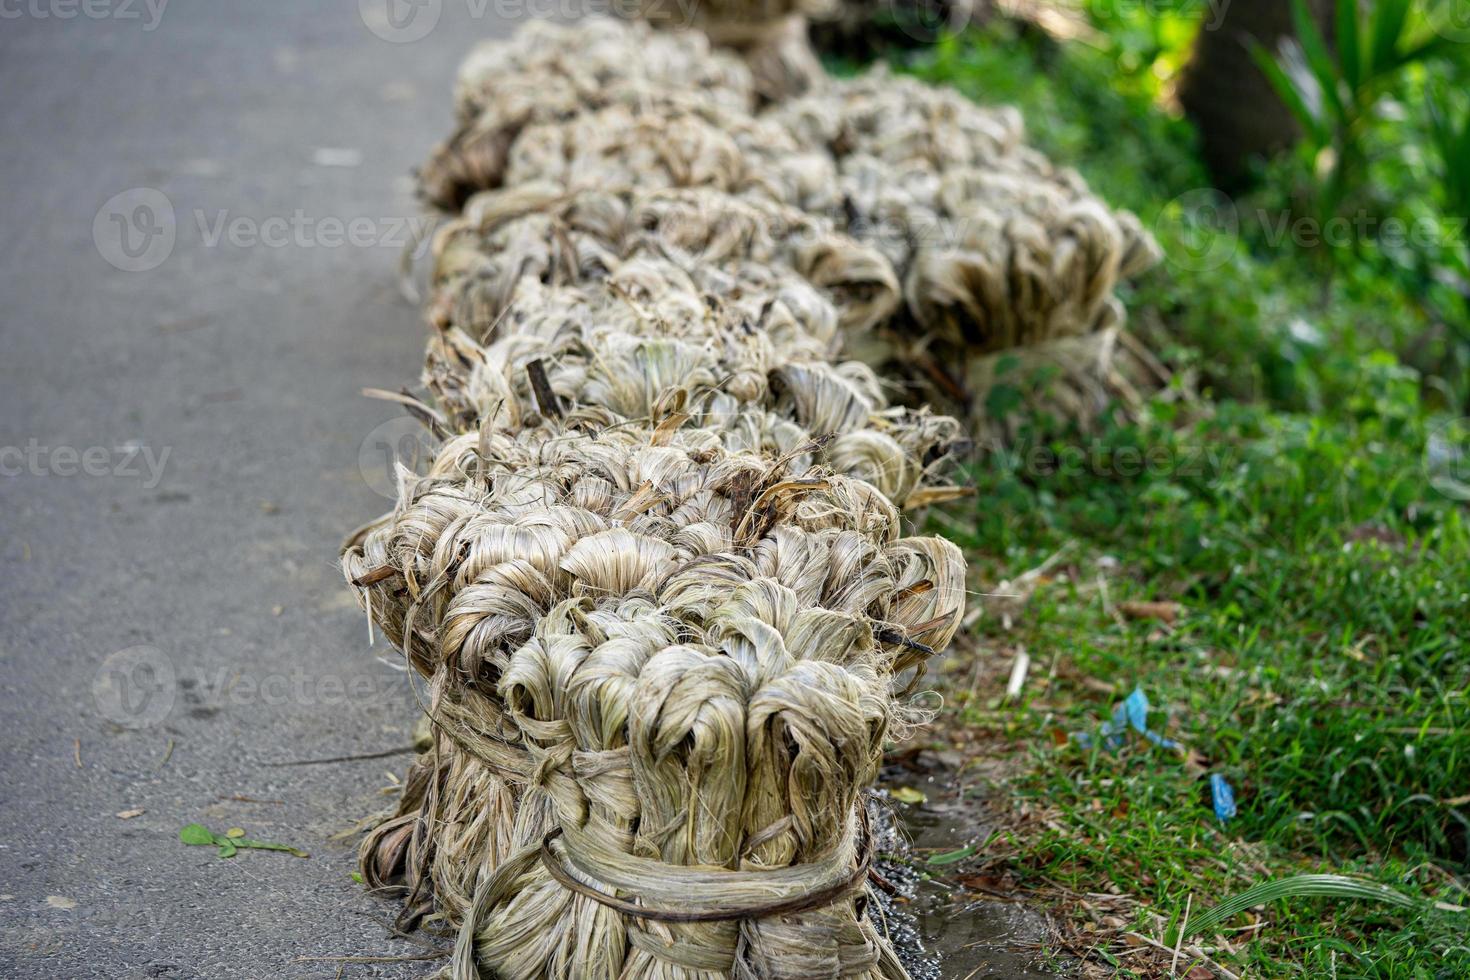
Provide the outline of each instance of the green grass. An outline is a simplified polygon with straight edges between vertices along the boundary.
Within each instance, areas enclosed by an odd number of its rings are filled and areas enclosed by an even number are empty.
[[[1431,488],[1422,460],[1429,419],[1418,409],[1416,388],[1386,359],[1374,365],[1379,382],[1344,419],[1328,420],[1227,403],[1211,418],[1180,429],[1118,429],[1084,445],[1084,461],[1054,473],[1048,448],[1060,456],[1074,443],[1029,444],[977,468],[978,505],[972,514],[952,514],[942,529],[966,547],[984,583],[1011,577],[1065,547],[1070,570],[1041,588],[1011,631],[995,620],[980,624],[981,648],[1022,645],[1042,663],[1058,658],[1056,681],[1028,684],[1026,701],[1006,711],[1005,729],[1029,734],[1028,773],[1010,788],[1020,801],[1057,810],[1060,827],[1011,842],[1013,868],[1025,882],[1053,882],[1082,893],[1112,884],[1166,918],[1179,916],[1187,898],[1208,905],[1265,877],[1311,870],[1353,873],[1457,905],[1470,899],[1447,882],[1466,872],[1470,782],[1470,662],[1464,633],[1470,618],[1470,532],[1464,509]],[[1323,976],[1330,960],[1341,977],[1456,977],[1470,974],[1466,916],[1306,900],[1272,912],[1259,937],[1235,960],[1256,975]],[[1135,685],[1150,695],[1153,727],[1188,746],[1184,755],[1134,739],[1117,753],[1049,737],[1049,732],[1094,732]],[[1178,600],[1186,612],[1171,628],[1116,618],[1116,605],[1130,600]],[[1210,809],[1206,776],[1222,773],[1235,788],[1240,813],[1223,827]],[[963,724],[995,726],[994,706],[984,696],[954,706]],[[1132,462],[1144,447],[1153,455],[1142,474]]]
[[[1466,380],[1424,341],[1435,321],[1388,255],[1370,252],[1327,273],[1321,257],[1262,242],[1259,226],[1246,219],[1227,239],[1229,259],[1207,270],[1169,264],[1125,295],[1133,323],[1175,362],[1197,368],[1213,400],[1188,417],[1162,404],[1148,426],[1114,426],[1086,439],[1038,420],[1023,444],[975,464],[976,506],[938,518],[939,529],[967,548],[978,583],[989,587],[1063,554],[1010,630],[993,616],[975,626],[976,653],[1008,663],[1008,650],[1023,646],[1035,661],[1019,704],[1003,701],[1004,668],[971,693],[952,681],[947,719],[1014,755],[1008,804],[1019,817],[981,856],[1027,889],[1052,897],[1103,974],[1150,977],[1121,937],[1129,929],[1161,939],[1189,908],[1202,909],[1261,881],[1308,872],[1345,873],[1389,885],[1423,903],[1417,912],[1360,901],[1293,898],[1231,921],[1227,949],[1206,938],[1216,962],[1246,977],[1455,978],[1470,976],[1470,914],[1433,908],[1470,902],[1470,510],[1433,487],[1425,462],[1430,434],[1463,403]],[[1171,253],[1193,243],[1168,202],[1207,184],[1188,125],[1154,108],[1159,87],[1139,75],[1119,75],[1117,52],[1041,41],[1004,28],[949,41],[898,66],[988,101],[1020,104],[1036,144],[1079,169],[1102,195],[1141,214]],[[1135,738],[1111,752],[1094,736],[1135,686],[1149,694],[1152,727],[1186,746],[1180,753]],[[1084,932],[1090,912],[1078,895],[1107,891],[1129,896],[1127,927]],[[1117,607],[1128,600],[1178,601],[1185,612],[1171,625],[1126,619]],[[1223,826],[1211,810],[1207,777],[1215,772],[1234,785],[1239,813]],[[1241,210],[1267,207],[1278,189],[1269,184]],[[1412,135],[1384,137],[1401,152]]]

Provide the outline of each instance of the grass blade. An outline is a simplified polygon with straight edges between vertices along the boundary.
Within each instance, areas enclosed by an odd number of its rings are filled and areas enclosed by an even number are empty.
[[[1341,96],[1340,86],[1341,76],[1327,46],[1326,41],[1306,5],[1306,0],[1292,0],[1292,14],[1299,42],[1309,69],[1322,91],[1325,106],[1329,106],[1340,122],[1346,122],[1346,115]]]
[[[1336,39],[1339,59],[1344,76],[1351,91],[1355,91],[1362,85],[1362,52],[1359,25],[1357,0],[1337,0],[1336,9]]]
[[[1327,139],[1323,123],[1311,109],[1297,84],[1286,72],[1273,54],[1257,41],[1251,43],[1251,53],[1261,71],[1265,75],[1280,99],[1297,119],[1304,129],[1311,133],[1318,143],[1325,143]]]
[[[1369,79],[1396,68],[1399,62],[1396,52],[1405,24],[1409,8],[1409,0],[1378,0],[1374,7],[1369,30],[1370,56],[1364,74]]]
[[[1220,903],[1206,912],[1190,920],[1184,934],[1185,938],[1213,929],[1238,914],[1252,907],[1290,898],[1315,897],[1376,901],[1407,908],[1417,908],[1420,903],[1386,886],[1340,875],[1318,874],[1296,876],[1262,882]]]

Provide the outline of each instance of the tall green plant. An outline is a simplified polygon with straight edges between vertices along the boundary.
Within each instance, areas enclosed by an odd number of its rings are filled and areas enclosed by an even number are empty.
[[[1447,205],[1451,213],[1470,217],[1470,110],[1460,119],[1453,118],[1453,109],[1431,97],[1429,101],[1431,138],[1441,165],[1441,180]]]
[[[1312,194],[1318,219],[1325,220],[1340,213],[1345,202],[1359,189],[1369,163],[1364,138],[1381,99],[1400,83],[1406,70],[1447,54],[1452,41],[1422,29],[1426,13],[1415,10],[1412,0],[1378,0],[1364,7],[1356,0],[1337,0],[1334,20],[1335,44],[1330,44],[1314,20],[1304,0],[1291,0],[1297,39],[1285,42],[1279,51],[1271,52],[1258,43],[1251,49],[1256,62],[1304,131],[1303,146],[1312,163]]]

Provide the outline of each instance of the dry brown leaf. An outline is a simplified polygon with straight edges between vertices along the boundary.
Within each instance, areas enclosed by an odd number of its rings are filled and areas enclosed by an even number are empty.
[[[1135,620],[1156,620],[1171,625],[1184,613],[1183,607],[1179,603],[1169,602],[1126,601],[1118,604],[1118,609],[1125,617]]]

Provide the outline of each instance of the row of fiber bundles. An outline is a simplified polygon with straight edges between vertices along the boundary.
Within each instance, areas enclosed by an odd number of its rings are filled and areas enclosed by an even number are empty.
[[[989,433],[984,394],[1014,356],[1057,367],[1062,390],[1050,397],[1058,410],[1084,418],[1109,398],[1131,394],[1128,377],[1145,387],[1162,377],[1158,366],[1130,337],[1117,342],[1123,316],[1115,288],[1158,261],[1157,245],[1132,214],[1110,209],[1069,169],[1057,167],[1024,143],[1022,122],[1015,110],[982,108],[953,92],[875,70],[852,79],[823,79],[804,95],[762,105],[748,66],[695,32],[652,31],[645,25],[593,19],[570,27],[530,24],[511,42],[481,47],[461,71],[456,98],[458,127],[422,170],[424,193],[435,205],[464,220],[468,198],[494,196],[531,184],[571,192],[720,191],[755,207],[774,238],[790,238],[799,212],[813,225],[785,255],[861,306],[847,321],[852,352],[909,386],[909,401],[937,401],[968,415],[978,434]],[[826,253],[812,235],[839,232],[861,248]]]
[[[425,418],[445,439],[425,476],[403,473],[397,507],[351,537],[344,570],[372,617],[423,678],[433,745],[413,764],[398,811],[365,840],[361,866],[367,884],[405,894],[405,925],[427,918],[456,930],[455,978],[903,977],[867,891],[874,846],[864,799],[889,741],[912,719],[908,698],[928,658],[951,640],[963,615],[965,566],[956,547],[940,539],[904,536],[900,510],[946,496],[944,469],[962,433],[953,419],[889,405],[872,367],[840,358],[844,331],[870,329],[897,303],[898,287],[877,249],[853,240],[828,218],[742,188],[744,155],[720,150],[748,115],[733,112],[729,128],[711,125],[655,154],[653,139],[606,152],[600,181],[592,158],[569,161],[587,180],[526,179],[474,198],[436,236]],[[514,73],[524,123],[499,134],[507,168],[529,154],[533,115],[569,124],[597,110],[643,112],[636,97],[609,97],[617,85],[537,85]],[[538,28],[480,58],[520,57],[532,49],[574,65],[609,39],[642,37],[641,27],[595,25],[558,31],[559,43]],[[677,60],[694,36],[657,35],[623,67],[749,76],[739,61],[720,55]],[[726,108],[670,95],[663,116],[709,123]],[[689,181],[684,168],[708,163],[708,176]]]

